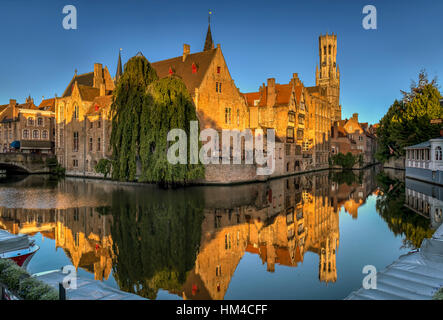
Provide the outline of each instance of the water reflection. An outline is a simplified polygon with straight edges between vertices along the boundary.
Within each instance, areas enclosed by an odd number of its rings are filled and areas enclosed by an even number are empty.
[[[411,200],[405,197],[404,177],[374,168],[354,173],[323,172],[296,176],[264,183],[225,187],[197,187],[175,190],[162,190],[149,186],[125,186],[93,180],[68,179],[53,181],[43,176],[31,176],[19,181],[7,181],[0,186],[0,227],[13,233],[42,234],[44,238],[54,239],[56,248],[62,249],[75,267],[93,273],[96,280],[106,280],[112,276],[121,289],[154,299],[161,289],[186,299],[224,299],[241,259],[247,254],[256,255],[269,273],[276,272],[276,265],[295,268],[303,262],[308,252],[318,257],[318,280],[323,283],[335,283],[338,277],[337,256],[340,245],[339,213],[348,214],[354,220],[370,195],[377,195],[376,208],[394,234],[404,236],[403,243],[410,248],[419,246],[423,238],[431,235],[436,224],[427,217],[416,213],[404,206]]]

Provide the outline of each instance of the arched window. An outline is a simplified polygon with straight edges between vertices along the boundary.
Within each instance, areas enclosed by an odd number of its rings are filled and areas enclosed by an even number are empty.
[[[28,124],[29,126],[33,126],[34,124],[34,118],[33,117],[29,117],[28,120]]]
[[[46,130],[45,129],[42,133],[42,139],[47,139],[48,137],[48,131]]]
[[[435,160],[441,161],[442,159],[442,148],[439,146],[437,146],[435,150]]]
[[[79,117],[79,109],[78,105],[75,105],[74,108],[74,112],[73,117],[74,119],[78,119]]]
[[[23,129],[22,139],[28,139],[29,137],[29,131],[30,130],[26,129],[24,131]]]
[[[38,117],[37,121],[37,125],[39,126],[43,126],[43,118],[42,117]]]
[[[33,130],[32,134],[32,138],[34,139],[38,139],[40,138],[40,134],[39,130]]]

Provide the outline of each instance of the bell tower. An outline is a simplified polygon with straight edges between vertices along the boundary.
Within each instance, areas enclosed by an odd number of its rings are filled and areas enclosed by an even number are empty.
[[[332,120],[334,121],[341,120],[341,108],[339,100],[340,92],[340,74],[338,65],[336,60],[337,56],[337,35],[333,34],[329,35],[319,35],[319,58],[320,67],[317,66],[316,71],[316,86],[318,86],[325,90],[328,100],[331,104],[333,109]]]

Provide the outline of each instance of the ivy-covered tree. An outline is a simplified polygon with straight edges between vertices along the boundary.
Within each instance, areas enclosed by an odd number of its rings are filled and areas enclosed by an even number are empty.
[[[392,156],[400,157],[404,155],[404,147],[416,144],[438,136],[441,128],[441,124],[432,124],[431,119],[443,118],[443,109],[440,104],[441,94],[440,94],[436,80],[429,81],[425,71],[420,71],[418,84],[413,81],[409,92],[402,91],[403,96],[403,100],[395,100],[384,117],[381,119],[379,128],[377,129],[378,145],[377,158],[381,161],[385,161]]]
[[[158,76],[147,59],[143,55],[139,54],[128,61],[125,65],[124,72],[117,84],[114,93],[114,101],[111,107],[112,117],[112,125],[111,144],[113,148],[113,154],[112,177],[118,180],[126,180],[133,181],[136,179],[137,167],[137,160],[139,157],[141,123],[140,118],[146,97],[146,89],[150,83],[157,80]]]
[[[198,121],[195,108],[191,97],[184,83],[180,78],[174,77],[168,77],[154,82],[148,86],[145,102],[141,116],[140,153],[142,168],[142,172],[141,181],[155,182],[163,186],[176,185],[182,185],[191,180],[204,178],[204,168],[202,164],[190,164],[190,144],[189,140],[190,134],[190,121]],[[171,164],[167,158],[167,154],[169,145],[177,142],[167,142],[167,134],[173,129],[181,129],[185,131],[187,139],[186,140],[186,164]]]

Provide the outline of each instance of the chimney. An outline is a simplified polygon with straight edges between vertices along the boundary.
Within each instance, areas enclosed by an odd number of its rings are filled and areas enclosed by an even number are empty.
[[[102,83],[100,85],[100,96],[105,96],[106,94],[105,85],[106,84]]]
[[[18,114],[17,103],[15,99],[10,99],[9,105],[12,107],[12,112],[13,116],[12,114],[13,119],[17,118],[18,116]]]
[[[354,113],[352,116],[352,119],[358,123],[358,113]]]
[[[184,44],[183,47],[183,61],[182,59],[183,63],[186,59],[186,58],[190,53],[190,45],[188,44]]]
[[[95,63],[94,66],[94,75],[93,86],[96,88],[100,88],[100,84],[104,83],[103,76],[103,69],[102,64],[98,63]]]
[[[272,107],[275,105],[276,99],[276,95],[275,78],[268,78],[267,81],[267,105],[268,107]]]

